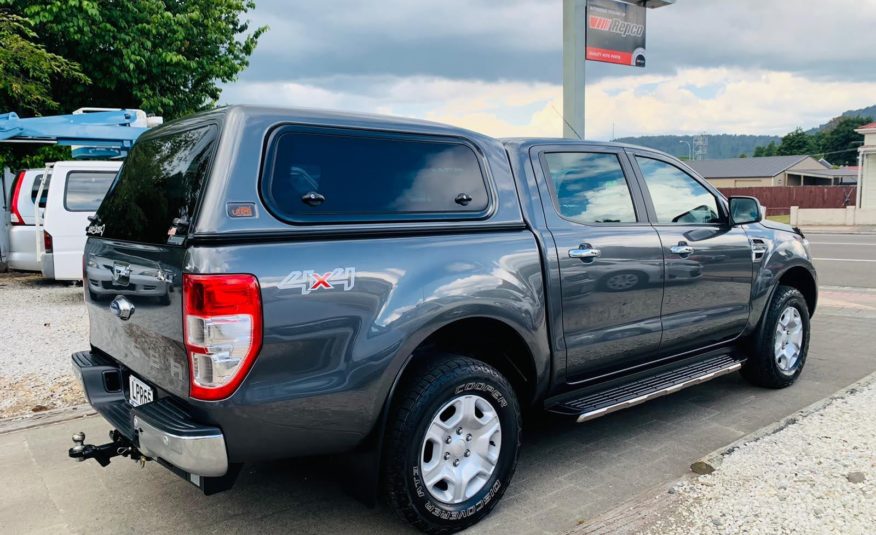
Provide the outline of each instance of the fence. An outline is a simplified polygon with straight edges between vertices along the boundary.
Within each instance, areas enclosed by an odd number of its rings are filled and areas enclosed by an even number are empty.
[[[847,206],[854,206],[856,202],[856,186],[779,186],[775,187],[748,187],[718,188],[726,196],[736,195],[757,197],[763,206],[767,207],[767,215],[777,215],[790,214],[790,206],[798,206],[802,208],[843,208]]]

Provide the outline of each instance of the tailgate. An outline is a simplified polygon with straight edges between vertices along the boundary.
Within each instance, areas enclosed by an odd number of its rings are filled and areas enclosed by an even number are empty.
[[[90,239],[86,247],[86,297],[90,326],[91,346],[114,358],[148,381],[179,396],[187,397],[189,388],[187,357],[184,349],[182,327],[181,269],[184,253],[183,248]],[[130,308],[130,315],[122,314],[122,306]]]
[[[162,127],[154,130],[137,141],[88,228],[84,259],[86,300],[88,305],[92,346],[120,362],[149,383],[182,397],[189,396],[188,361],[183,341],[182,308],[182,275],[186,257],[185,241],[213,158],[218,131],[215,125],[201,125],[183,129]]]

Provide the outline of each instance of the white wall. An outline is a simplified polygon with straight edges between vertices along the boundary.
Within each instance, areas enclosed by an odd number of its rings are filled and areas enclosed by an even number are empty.
[[[867,225],[876,225],[876,208],[870,209],[860,209],[853,206],[849,206],[844,208],[834,208],[802,209],[793,205],[790,212],[790,224],[793,226],[815,226],[819,225],[840,226]]]

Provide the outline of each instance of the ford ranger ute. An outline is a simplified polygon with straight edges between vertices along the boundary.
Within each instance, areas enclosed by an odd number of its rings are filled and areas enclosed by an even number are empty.
[[[489,513],[510,485],[517,461],[524,413],[548,411],[582,422],[739,370],[752,383],[774,389],[795,383],[805,364],[818,287],[807,240],[797,229],[761,219],[765,210],[751,197],[725,197],[686,165],[660,152],[628,145],[555,139],[498,139],[430,122],[320,111],[227,107],[165,124],[140,136],[89,225],[83,265],[85,296],[90,323],[90,349],[71,356],[90,403],[112,426],[110,442],[94,445],[77,432],[69,456],[108,464],[116,455],[159,462],[208,494],[230,488],[242,464],[290,457],[347,453],[364,459],[360,481],[408,521],[425,532],[446,533],[470,526]]]

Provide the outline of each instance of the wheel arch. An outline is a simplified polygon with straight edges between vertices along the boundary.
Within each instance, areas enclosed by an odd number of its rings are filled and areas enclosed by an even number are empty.
[[[783,285],[793,287],[800,291],[806,302],[810,317],[814,314],[816,308],[818,295],[817,283],[815,277],[809,270],[802,266],[795,266],[788,269],[781,274],[776,285],[772,293],[775,293],[776,288]]]

